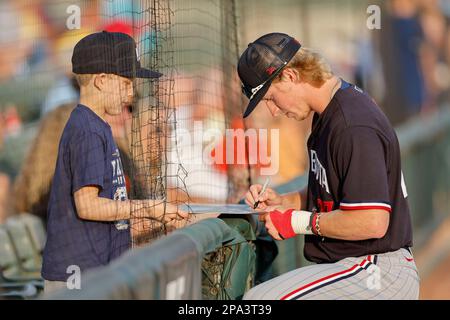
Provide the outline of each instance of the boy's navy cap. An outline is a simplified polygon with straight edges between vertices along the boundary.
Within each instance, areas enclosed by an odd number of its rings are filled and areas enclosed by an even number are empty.
[[[118,32],[110,32],[104,31],[102,32],[94,33],[87,36],[80,40],[74,47],[72,58],[72,71],[76,74],[97,74],[102,73],[113,74],[129,78],[159,78],[162,74],[148,69],[142,68],[138,59],[137,53],[136,44],[133,38],[126,34]]]
[[[301,47],[301,44],[295,39],[286,34],[280,33],[271,33],[263,36],[248,45],[248,47],[242,54],[239,60],[237,70],[242,83],[242,91],[250,100],[243,117],[246,118],[255,108],[267,92],[272,82],[276,77],[294,56]]]

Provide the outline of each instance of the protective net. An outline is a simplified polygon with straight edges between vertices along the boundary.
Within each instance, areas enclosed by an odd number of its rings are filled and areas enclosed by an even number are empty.
[[[245,128],[240,116],[243,104],[235,67],[238,54],[235,9],[234,1],[139,1],[140,10],[133,22],[139,29],[141,36],[138,45],[142,64],[165,75],[157,80],[140,80],[136,83],[139,94],[133,113],[131,144],[132,168],[131,172],[132,190],[131,197],[160,199],[175,204],[194,202],[237,202],[248,185],[248,169],[245,163],[227,165],[226,156],[225,129],[230,128]],[[134,244],[145,243],[166,233],[167,229],[157,221],[146,219],[134,219],[132,225]],[[219,147],[223,158],[214,157]]]

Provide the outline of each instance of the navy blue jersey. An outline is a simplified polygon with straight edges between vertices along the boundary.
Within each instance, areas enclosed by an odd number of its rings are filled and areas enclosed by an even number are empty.
[[[65,127],[60,141],[57,160],[48,207],[47,218],[47,241],[44,249],[42,275],[44,279],[56,281],[65,281],[69,275],[66,268],[73,265],[79,267],[82,272],[94,267],[105,265],[118,256],[130,247],[130,232],[126,225],[115,222],[102,222],[83,220],[78,216],[74,200],[74,192],[85,186],[97,186],[99,190],[99,197],[117,200],[127,200],[127,195],[124,175],[118,148],[113,139],[110,126],[86,106],[78,105],[73,111]]]
[[[310,162],[307,204],[308,211],[316,208],[320,213],[339,209],[343,210],[382,209],[390,213],[390,220],[387,232],[383,238],[358,241],[350,241],[319,237],[310,235],[305,237],[304,255],[307,259],[318,263],[335,262],[344,258],[394,251],[404,247],[412,247],[412,228],[406,190],[401,169],[400,149],[396,134],[386,117],[370,96],[357,87],[344,82],[322,114],[314,114],[311,134],[308,140],[308,150]]]

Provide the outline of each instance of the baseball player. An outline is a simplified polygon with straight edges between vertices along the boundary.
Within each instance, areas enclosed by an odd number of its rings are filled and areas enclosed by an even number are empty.
[[[153,199],[137,200],[128,200],[121,158],[106,116],[119,115],[125,107],[132,103],[134,92],[133,79],[138,78],[159,78],[161,74],[141,67],[137,54],[135,40],[124,33],[108,32],[104,31],[88,35],[79,41],[74,48],[72,59],[72,68],[80,87],[80,101],[71,114],[61,136],[57,160],[48,207],[47,238],[43,256],[42,276],[45,280],[45,291],[69,288],[67,281],[75,269],[82,273],[88,270],[108,264],[130,248],[131,243],[129,219],[136,217],[147,218],[165,223],[188,218],[188,214],[174,205]]]
[[[304,191],[281,195],[269,188],[261,195],[261,185],[252,185],[246,196],[246,203],[251,205],[260,200],[258,209],[269,212],[262,216],[267,231],[277,241],[305,234],[304,256],[316,264],[288,272],[252,288],[243,298],[252,299],[417,299],[419,294],[419,281],[418,272],[411,252],[412,240],[412,229],[406,190],[402,174],[399,144],[394,130],[385,116],[370,96],[359,88],[334,75],[329,66],[320,55],[302,47],[296,39],[281,33],[271,33],[261,37],[249,45],[239,59],[238,72],[243,85],[243,91],[250,100],[244,118],[259,104],[265,105],[273,116],[282,115],[302,121],[313,111],[312,131],[307,143],[310,162],[308,184]]]

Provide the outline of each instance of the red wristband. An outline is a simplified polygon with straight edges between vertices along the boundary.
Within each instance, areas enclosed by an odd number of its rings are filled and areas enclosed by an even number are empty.
[[[292,213],[295,209],[290,209],[282,213],[281,211],[275,210],[269,213],[272,222],[275,227],[280,235],[285,239],[293,237],[297,235],[293,230],[291,221]]]
[[[313,215],[311,223],[311,229],[313,233],[313,234],[318,235],[318,233],[316,229],[316,225],[317,215],[318,215],[317,212],[314,212],[312,213]]]

